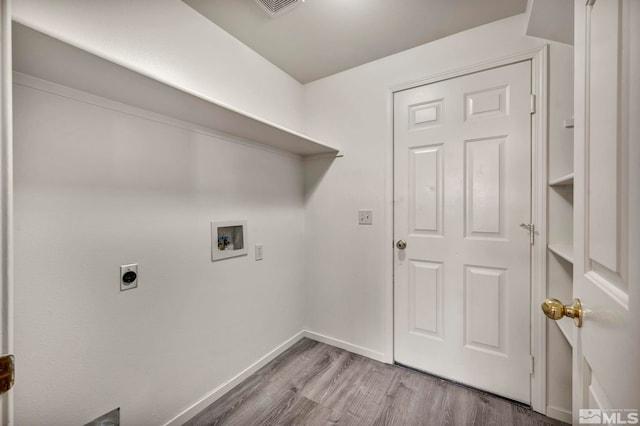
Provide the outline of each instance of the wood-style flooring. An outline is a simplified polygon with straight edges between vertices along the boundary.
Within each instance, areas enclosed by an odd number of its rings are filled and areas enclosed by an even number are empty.
[[[534,412],[525,406],[402,367],[382,363],[324,344],[307,339],[303,339],[187,422],[184,426],[225,425],[247,426],[252,425],[559,425],[564,424]]]

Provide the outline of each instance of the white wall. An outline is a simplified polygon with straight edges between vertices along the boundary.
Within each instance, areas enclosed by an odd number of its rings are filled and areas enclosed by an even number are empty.
[[[302,129],[301,84],[188,6],[180,0],[112,0],[106,1],[90,0],[13,0],[13,18],[19,22],[80,48],[174,86],[192,91],[295,130]]]
[[[14,84],[15,110],[15,346],[19,375],[15,388],[16,425],[25,426],[83,424],[120,405],[123,425],[161,425],[303,329],[303,284],[303,172],[300,158],[232,143],[211,136]],[[210,220],[248,219],[249,256],[211,263]],[[119,292],[119,265],[139,262],[140,288]],[[253,243],[264,243],[264,261],[253,261]]]
[[[307,186],[305,222],[306,231],[307,329],[362,347],[364,352],[388,361],[392,360],[392,331],[390,322],[392,246],[392,236],[386,232],[390,223],[392,140],[392,86],[425,78],[457,68],[499,58],[507,55],[543,45],[545,41],[524,36],[526,17],[522,14],[438,40],[323,79],[304,86],[307,133],[315,137],[335,141],[344,151],[346,157],[336,160],[329,169],[326,161],[310,163],[305,169]],[[571,68],[565,65],[571,62],[572,46],[552,44],[550,58],[552,83],[559,74],[571,74]],[[565,91],[555,90],[550,93],[550,115],[555,116],[559,104],[565,111],[572,101]],[[358,226],[357,209],[373,209],[374,225]],[[553,127],[550,132],[551,139],[566,130]],[[567,117],[563,111],[554,123]],[[561,56],[568,60],[558,61]]]

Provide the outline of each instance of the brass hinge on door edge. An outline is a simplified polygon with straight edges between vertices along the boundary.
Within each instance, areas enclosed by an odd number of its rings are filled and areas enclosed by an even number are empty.
[[[531,114],[535,114],[536,112],[536,96],[535,94],[531,94],[530,101],[530,112]]]
[[[15,359],[13,355],[0,355],[0,394],[3,394],[7,392],[13,387],[15,378]]]

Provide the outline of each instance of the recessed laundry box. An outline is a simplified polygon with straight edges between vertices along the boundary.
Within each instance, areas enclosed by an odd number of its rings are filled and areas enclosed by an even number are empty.
[[[232,257],[247,255],[247,245],[246,241],[247,237],[247,221],[237,220],[239,221],[220,221],[211,223],[212,258],[212,262]]]

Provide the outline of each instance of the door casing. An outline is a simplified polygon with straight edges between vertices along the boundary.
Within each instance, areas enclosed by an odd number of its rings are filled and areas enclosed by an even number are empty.
[[[473,73],[528,60],[532,61],[532,92],[535,96],[535,112],[532,116],[532,133],[531,137],[532,159],[531,218],[536,227],[535,244],[532,248],[531,263],[531,353],[534,357],[533,370],[531,377],[531,406],[536,411],[546,415],[546,326],[545,317],[538,304],[546,297],[546,248],[547,244],[546,229],[547,170],[548,122],[548,65],[549,45],[544,45],[540,47],[519,52],[489,61],[473,64],[416,80],[388,87],[388,115],[393,121],[393,96],[396,92],[442,81]],[[393,331],[394,319],[393,297],[394,283],[394,194],[393,190],[394,172],[393,162],[394,142],[393,126],[391,124],[385,166],[385,241],[387,245],[385,268],[385,342],[386,363],[394,363]]]
[[[0,0],[0,288],[0,354],[13,353],[13,170],[12,166],[13,160],[12,148],[13,144],[12,115],[12,83],[11,30],[12,26],[11,17],[11,0]],[[0,396],[0,425],[13,425],[13,390]]]

